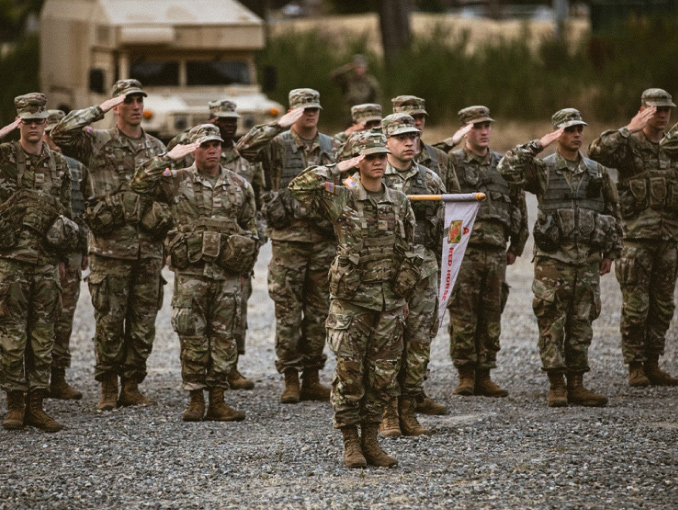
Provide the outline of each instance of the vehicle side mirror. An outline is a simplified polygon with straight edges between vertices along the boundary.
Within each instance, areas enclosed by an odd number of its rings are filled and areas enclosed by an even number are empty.
[[[105,77],[103,69],[95,68],[90,70],[89,75],[89,90],[94,93],[101,94],[105,93],[104,85]]]
[[[267,65],[263,67],[262,82],[262,92],[267,93],[275,91],[277,88],[277,68],[271,65]]]

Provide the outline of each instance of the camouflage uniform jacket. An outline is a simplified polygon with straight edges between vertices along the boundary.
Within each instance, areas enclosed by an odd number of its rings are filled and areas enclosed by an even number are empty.
[[[85,222],[85,197],[89,188],[89,176],[88,169],[81,163],[73,158],[66,156],[66,160],[71,173],[71,192],[72,218],[78,225],[79,229],[79,239],[76,254],[86,255],[87,249],[88,228]]]
[[[521,255],[529,235],[528,221],[525,194],[521,189],[511,186],[502,178],[497,170],[497,166],[502,156],[498,153],[490,151],[484,156],[479,156],[465,147],[451,153],[452,164],[460,184],[462,193],[483,192],[487,198],[481,202],[469,243],[474,245],[506,249],[506,244],[510,240],[509,251],[517,256]]]
[[[64,153],[80,161],[88,167],[90,174],[90,186],[87,198],[92,206],[97,199],[111,193],[128,189],[129,183],[137,167],[154,156],[165,152],[165,145],[156,138],[144,133],[140,139],[132,139],[121,133],[117,127],[106,130],[93,129],[86,126],[104,118],[104,113],[98,105],[82,110],[72,111],[54,127],[51,133],[53,140],[63,149]],[[163,258],[163,241],[155,241],[136,225],[124,224],[105,237],[90,235],[89,252],[109,258],[135,260],[139,258]]]
[[[412,251],[423,258],[422,273],[420,277],[425,278],[439,271],[439,261],[442,251],[443,223],[444,208],[441,201],[412,201],[411,206],[415,215],[416,221],[414,241]],[[446,193],[445,187],[440,177],[431,170],[415,162],[408,171],[400,171],[388,163],[382,180],[385,185],[407,195],[440,194]]]
[[[405,304],[405,300],[395,295],[390,281],[399,265],[399,261],[409,249],[414,239],[415,217],[407,197],[402,193],[384,186],[382,195],[375,199],[362,185],[358,177],[350,177],[344,180],[345,185],[335,185],[336,167],[332,166],[310,167],[292,181],[289,188],[296,199],[312,210],[327,218],[334,226],[338,244],[336,257],[330,270],[330,289],[333,296],[339,298],[337,288],[344,283],[342,279],[352,272],[356,275],[354,294],[347,300],[356,305],[375,311],[391,310]]]
[[[575,198],[562,198],[561,201],[569,200],[568,206],[561,211],[575,211],[571,225],[572,231],[565,236],[554,251],[545,251],[535,243],[534,252],[536,257],[548,257],[572,265],[583,266],[593,264],[599,264],[602,258],[617,259],[621,252],[621,221],[617,191],[605,167],[581,155],[576,171],[572,171],[565,160],[558,151],[542,160],[535,158],[543,149],[539,141],[535,140],[526,144],[517,146],[506,154],[499,163],[498,168],[500,175],[511,185],[516,185],[537,196],[541,217],[545,208],[544,198],[547,192],[552,192],[552,188],[548,185],[559,177],[565,179],[569,185],[570,193],[578,196]],[[591,247],[587,235],[592,234],[587,229],[597,230],[594,224],[580,222],[581,217],[577,211],[581,211],[580,202],[595,200],[579,196],[582,184],[590,182],[591,168],[595,171],[600,187],[594,199],[600,202],[600,214],[613,218],[614,241],[610,249],[602,252]],[[558,228],[562,230],[561,219],[566,216],[558,209]],[[557,174],[551,178],[551,172]]]
[[[40,155],[27,154],[18,142],[0,144],[0,218],[4,224],[2,228],[12,228],[15,239],[14,246],[0,246],[0,257],[38,265],[58,263],[58,257],[53,249],[47,246],[44,235],[58,214],[71,218],[71,175],[65,158],[57,151],[52,151],[44,142]],[[20,193],[24,190],[30,190],[30,195],[24,196]]]
[[[221,166],[220,173],[214,184],[193,165],[187,168],[178,170],[169,170],[171,163],[170,158],[164,155],[152,158],[139,167],[131,183],[132,189],[141,194],[152,194],[156,200],[170,204],[175,229],[168,234],[169,246],[180,236],[209,231],[217,233],[221,236],[235,233],[258,241],[255,216],[256,208],[252,187],[244,178]],[[215,280],[222,280],[234,277],[233,273],[226,270],[214,261],[206,262],[203,258],[196,262],[191,262],[189,266],[180,270],[173,268],[177,273],[202,276]]]
[[[291,179],[285,175],[291,171],[297,175],[310,166],[332,164],[339,145],[337,141],[326,135],[318,133],[310,147],[306,147],[302,138],[292,129],[285,131],[275,121],[268,124],[256,126],[240,139],[236,148],[241,155],[252,162],[260,161],[263,166],[265,189],[285,193]],[[270,228],[269,236],[272,240],[317,243],[331,238],[331,227],[312,215],[297,203],[293,203],[294,216],[287,227],[280,229]],[[290,159],[294,159],[299,170],[290,168]],[[327,148],[321,148],[321,144]]]
[[[366,74],[361,77],[355,75],[350,65],[346,65],[334,70],[330,75],[330,79],[340,87],[346,103],[348,107],[366,103],[380,103],[381,90],[378,81],[371,74]]]
[[[625,127],[604,132],[600,137],[592,142],[589,148],[589,156],[600,163],[617,169],[618,173],[617,187],[620,199],[621,214],[624,222],[624,237],[634,239],[678,240],[678,144],[675,139],[676,126],[660,143],[650,142],[642,131],[632,133]]]
[[[420,141],[422,149],[415,158],[415,162],[431,170],[439,176],[443,182],[450,185],[448,192],[455,193],[459,191],[459,184],[451,166],[451,161],[449,155],[445,152],[431,145],[426,144],[422,141]]]

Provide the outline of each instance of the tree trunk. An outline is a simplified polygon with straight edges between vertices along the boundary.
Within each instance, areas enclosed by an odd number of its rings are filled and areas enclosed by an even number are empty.
[[[398,53],[409,46],[411,37],[410,26],[410,0],[379,0],[379,10],[380,24],[385,61],[387,66],[391,66],[395,63]]]

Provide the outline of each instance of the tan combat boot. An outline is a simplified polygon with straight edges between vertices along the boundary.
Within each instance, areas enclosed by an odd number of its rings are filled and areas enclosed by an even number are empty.
[[[567,397],[568,403],[576,405],[592,407],[598,407],[605,406],[608,401],[607,397],[590,391],[583,386],[583,374],[579,373],[568,373],[567,378]]]
[[[282,403],[298,403],[300,399],[300,389],[298,372],[293,369],[289,369],[284,372],[285,382],[285,388],[280,399]]]
[[[205,400],[203,390],[190,390],[190,400],[188,408],[182,415],[182,420],[188,422],[193,422],[202,421],[205,413]]]
[[[392,467],[397,466],[398,462],[395,458],[388,455],[382,450],[378,443],[377,435],[378,435],[378,423],[363,423],[361,427],[362,434],[361,439],[362,452],[368,464],[383,467]]]
[[[644,371],[643,364],[642,362],[630,362],[629,365],[629,386],[634,387],[646,387],[650,385],[650,381],[646,375]]]
[[[343,438],[344,450],[344,463],[347,468],[364,468],[368,465],[366,459],[362,452],[361,444],[356,425],[341,428]]]
[[[70,386],[65,379],[65,368],[57,368],[53,367],[51,371],[51,377],[48,397],[51,398],[65,400],[80,400],[82,397],[82,393]]]
[[[116,374],[106,374],[103,378],[101,384],[101,389],[100,398],[97,407],[98,410],[105,411],[111,410],[115,408],[118,395],[118,378]]]
[[[402,435],[400,427],[400,424],[398,412],[398,397],[393,397],[389,403],[385,407],[381,424],[379,426],[380,435],[387,437],[396,438]]]
[[[228,381],[230,389],[239,390],[249,390],[254,389],[255,385],[254,381],[248,379],[240,373],[236,364],[228,376]]]
[[[659,355],[649,355],[644,365],[644,371],[650,384],[656,386],[678,386],[678,380],[659,368]]]
[[[129,379],[124,379],[122,382],[122,389],[117,403],[120,407],[143,405],[147,405],[151,403],[151,400],[139,392],[138,385],[136,381]]]
[[[502,388],[490,379],[490,369],[478,369],[476,372],[476,377],[474,393],[476,395],[491,397],[504,397],[508,396],[508,391]]]
[[[568,401],[568,397],[563,374],[561,373],[548,373],[548,376],[550,384],[550,388],[548,394],[548,407],[567,407]]]
[[[302,374],[302,378],[300,396],[300,400],[330,401],[330,388],[322,385],[319,380],[319,370],[304,370]]]
[[[8,414],[2,424],[2,427],[7,430],[18,430],[24,428],[25,404],[23,391],[17,390],[13,391],[7,392],[7,396]]]
[[[209,391],[209,406],[204,420],[217,421],[241,421],[245,419],[245,413],[234,409],[227,405],[224,401],[224,388],[211,388]]]
[[[475,367],[469,364],[458,367],[459,379],[459,383],[456,388],[455,391],[456,394],[465,396],[469,396],[473,395],[475,387]]]
[[[421,396],[417,400],[415,411],[420,414],[435,415],[446,415],[448,412],[447,407],[444,405],[436,402],[423,392]]]
[[[63,425],[55,420],[43,411],[43,401],[47,390],[34,390],[28,392],[27,405],[25,415],[25,424],[30,425],[50,433],[59,431],[63,429]]]
[[[411,398],[400,397],[398,405],[400,426],[403,435],[408,436],[428,435],[431,433],[429,429],[424,428],[418,421],[415,414],[415,399]]]

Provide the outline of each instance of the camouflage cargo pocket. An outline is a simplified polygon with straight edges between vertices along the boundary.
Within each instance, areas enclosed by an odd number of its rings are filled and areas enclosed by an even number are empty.
[[[168,249],[170,253],[170,262],[172,267],[181,270],[189,266],[188,250],[186,241],[183,235],[177,235],[169,244]]]
[[[347,314],[329,313],[325,322],[325,326],[327,331],[327,344],[331,351],[338,357],[352,357],[353,351],[349,334],[349,327],[354,316]]]
[[[350,299],[354,296],[360,285],[361,277],[360,271],[357,265],[353,264],[348,258],[342,257],[337,257],[332,263],[329,274],[329,285],[332,296],[342,299]]]
[[[220,232],[208,231],[203,232],[202,245],[202,259],[207,262],[213,262],[218,258],[221,250],[221,236]]]
[[[281,192],[273,192],[273,198],[264,204],[262,211],[265,216],[268,226],[278,230],[286,227],[290,224],[290,217],[285,206],[282,194]]]
[[[392,288],[394,293],[401,298],[409,299],[416,286],[421,279],[421,268],[423,261],[422,257],[418,256],[410,256],[404,258],[399,267],[392,281]]]
[[[589,317],[590,320],[596,320],[600,315],[602,308],[600,293],[600,285],[593,283],[590,285],[591,295],[591,307]]]
[[[547,215],[539,214],[538,218],[534,225],[533,232],[534,241],[538,248],[546,252],[550,252],[554,251],[560,246],[561,236],[560,230],[552,215]]]
[[[108,312],[110,305],[109,292],[107,279],[107,275],[104,273],[91,273],[87,279],[93,307],[100,313],[104,313]]]
[[[193,308],[193,296],[189,295],[184,295],[180,292],[176,292],[176,286],[172,301],[172,309],[171,323],[174,330],[179,336],[191,336],[195,335],[197,330],[196,325],[196,314]]]
[[[535,279],[532,284],[532,291],[534,295],[533,302],[533,310],[536,317],[543,317],[547,314],[548,310],[556,301],[555,289],[546,285],[541,281]]]
[[[646,208],[647,194],[647,189],[646,180],[643,178],[638,178],[629,181],[629,190],[634,199],[634,207],[635,211],[641,211]]]
[[[173,223],[169,206],[163,203],[153,201],[147,208],[141,218],[139,224],[140,228],[150,236],[153,240],[162,240],[170,229]]]
[[[626,189],[627,190],[620,191],[619,198],[620,196],[620,203],[619,201],[621,217],[625,219],[633,216],[637,213],[636,206],[636,202],[635,198],[630,190]]]
[[[667,185],[665,177],[651,177],[649,180],[650,207],[658,210],[664,208],[667,194]]]
[[[638,283],[638,277],[635,268],[637,250],[633,247],[629,246],[625,246],[622,253],[622,257],[616,260],[615,261],[615,275],[619,283],[628,285]]]
[[[251,272],[256,261],[257,250],[255,240],[251,238],[236,234],[229,236],[221,252],[221,256],[217,260],[217,264],[227,270],[237,274],[244,275]]]
[[[85,221],[94,235],[100,236],[104,236],[111,233],[117,225],[114,219],[114,215],[110,206],[106,202],[104,199],[96,203],[93,207],[89,206],[86,208],[85,217]]]

